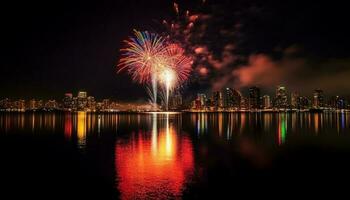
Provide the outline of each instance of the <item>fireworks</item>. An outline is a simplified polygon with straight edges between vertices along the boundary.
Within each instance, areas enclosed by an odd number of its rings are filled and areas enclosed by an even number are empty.
[[[173,89],[181,86],[188,78],[192,70],[192,59],[186,55],[184,50],[180,45],[169,42],[169,38],[164,38],[154,33],[134,31],[136,37],[130,37],[129,40],[124,41],[127,47],[121,50],[123,56],[118,65],[118,72],[125,70],[130,74],[133,80],[143,84],[148,85],[152,88],[148,90],[153,103],[156,105],[158,87],[166,91],[165,105],[168,107],[168,102],[170,93]],[[159,82],[161,85],[157,86]]]
[[[179,7],[177,3],[175,1],[173,4],[175,12],[178,14],[179,14]]]
[[[176,74],[175,71],[171,70],[170,68],[166,68],[160,75],[161,75],[161,82],[163,83],[165,94],[165,102],[166,110],[168,110],[169,95],[170,95],[171,90],[174,85],[174,82]]]
[[[127,47],[120,50],[123,54],[123,58],[120,59],[118,72],[126,69],[132,77],[134,81],[138,81],[140,83],[145,83],[149,81],[157,70],[158,62],[160,57],[165,54],[164,43],[164,39],[157,34],[146,32],[148,31],[142,32],[134,30],[135,37],[131,37],[127,40],[124,41]]]

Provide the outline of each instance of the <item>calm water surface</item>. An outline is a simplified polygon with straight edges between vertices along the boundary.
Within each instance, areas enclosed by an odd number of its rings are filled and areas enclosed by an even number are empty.
[[[18,179],[9,188],[22,190],[23,184],[36,185],[29,189],[35,197],[37,191],[32,190],[37,187],[44,187],[51,182],[57,188],[47,187],[52,193],[77,192],[84,193],[92,188],[98,197],[102,193],[107,197],[126,199],[158,199],[201,198],[219,194],[236,196],[235,192],[242,192],[241,188],[262,188],[266,179],[274,180],[277,187],[286,180],[295,180],[307,185],[308,181],[312,184],[325,180],[347,176],[348,159],[350,158],[350,113],[263,113],[157,114],[92,114],[80,112],[76,114],[66,113],[25,113],[21,114],[5,113],[0,114],[0,132],[2,143],[2,155],[5,155],[5,168],[10,175],[5,180],[11,182],[14,178]],[[30,179],[43,180],[39,184]],[[80,187],[74,184],[89,185]]]

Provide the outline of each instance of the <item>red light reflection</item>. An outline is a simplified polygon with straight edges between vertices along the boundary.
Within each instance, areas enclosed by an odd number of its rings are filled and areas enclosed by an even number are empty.
[[[64,128],[64,134],[67,139],[70,139],[72,134],[72,117],[70,113],[65,115]]]
[[[118,180],[117,186],[121,194],[121,199],[147,199],[156,197],[160,199],[169,198],[180,197],[186,181],[190,178],[193,171],[193,154],[192,145],[190,139],[184,135],[178,136],[173,126],[169,124],[169,120],[162,124],[166,127],[160,129],[157,134],[157,126],[153,127],[153,132],[142,132],[134,133],[128,142],[117,142],[115,151],[116,155],[115,162]]]

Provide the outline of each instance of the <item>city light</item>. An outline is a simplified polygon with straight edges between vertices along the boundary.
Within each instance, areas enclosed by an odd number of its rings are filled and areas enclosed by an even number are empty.
[[[171,68],[164,68],[158,75],[158,85],[161,89],[160,94],[162,101],[162,110],[154,110],[154,105],[147,103],[131,103],[115,101],[108,99],[97,100],[94,96],[89,96],[87,92],[81,91],[75,96],[71,93],[66,93],[61,101],[53,99],[49,100],[34,99],[26,100],[21,99],[17,100],[11,100],[8,98],[0,100],[0,111],[11,112],[31,112],[36,111],[53,112],[57,111],[74,112],[82,111],[87,112],[155,112],[159,113],[186,112],[350,112],[350,101],[342,96],[334,96],[326,97],[322,89],[315,89],[314,93],[312,97],[302,96],[297,92],[293,91],[289,93],[285,86],[277,86],[275,95],[261,94],[261,89],[257,87],[252,87],[248,89],[248,95],[246,96],[239,90],[232,88],[226,87],[221,91],[215,91],[210,94],[198,93],[195,98],[190,94],[193,100],[184,102],[181,94],[176,91],[179,79],[177,73]]]

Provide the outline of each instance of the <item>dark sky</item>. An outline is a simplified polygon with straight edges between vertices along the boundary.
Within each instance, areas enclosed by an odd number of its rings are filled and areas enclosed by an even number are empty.
[[[141,30],[157,30],[160,21],[164,18],[168,19],[174,17],[172,2],[167,0],[149,1],[126,0],[122,1],[79,1],[54,0],[50,1],[13,1],[2,5],[0,21],[1,25],[0,84],[0,97],[25,98],[35,97],[50,98],[61,98],[65,92],[84,90],[98,98],[106,97],[123,100],[137,101],[146,95],[143,87],[132,82],[126,74],[116,74],[116,66],[122,41],[132,34],[134,28]],[[219,68],[215,68],[215,64],[209,62],[210,73],[204,77],[196,74],[196,70],[199,65],[194,66],[193,81],[186,87],[187,91],[194,92],[198,90],[205,91],[227,86],[241,88],[257,85],[268,91],[278,83],[285,84],[289,87],[306,93],[318,86],[323,87],[330,93],[350,94],[350,82],[347,77],[350,73],[350,61],[348,21],[347,7],[335,1],[324,3],[307,3],[300,1],[214,1],[207,0],[205,6],[198,1],[187,0],[178,2],[180,6],[186,7],[211,18],[200,23],[207,24],[205,37],[192,42],[198,46],[205,45],[208,50],[221,64]],[[225,47],[230,44],[236,47],[227,54],[240,58],[226,62]],[[219,37],[216,33],[225,30],[234,32],[234,36]],[[222,74],[230,74],[229,78]],[[271,74],[265,72],[270,70]]]

